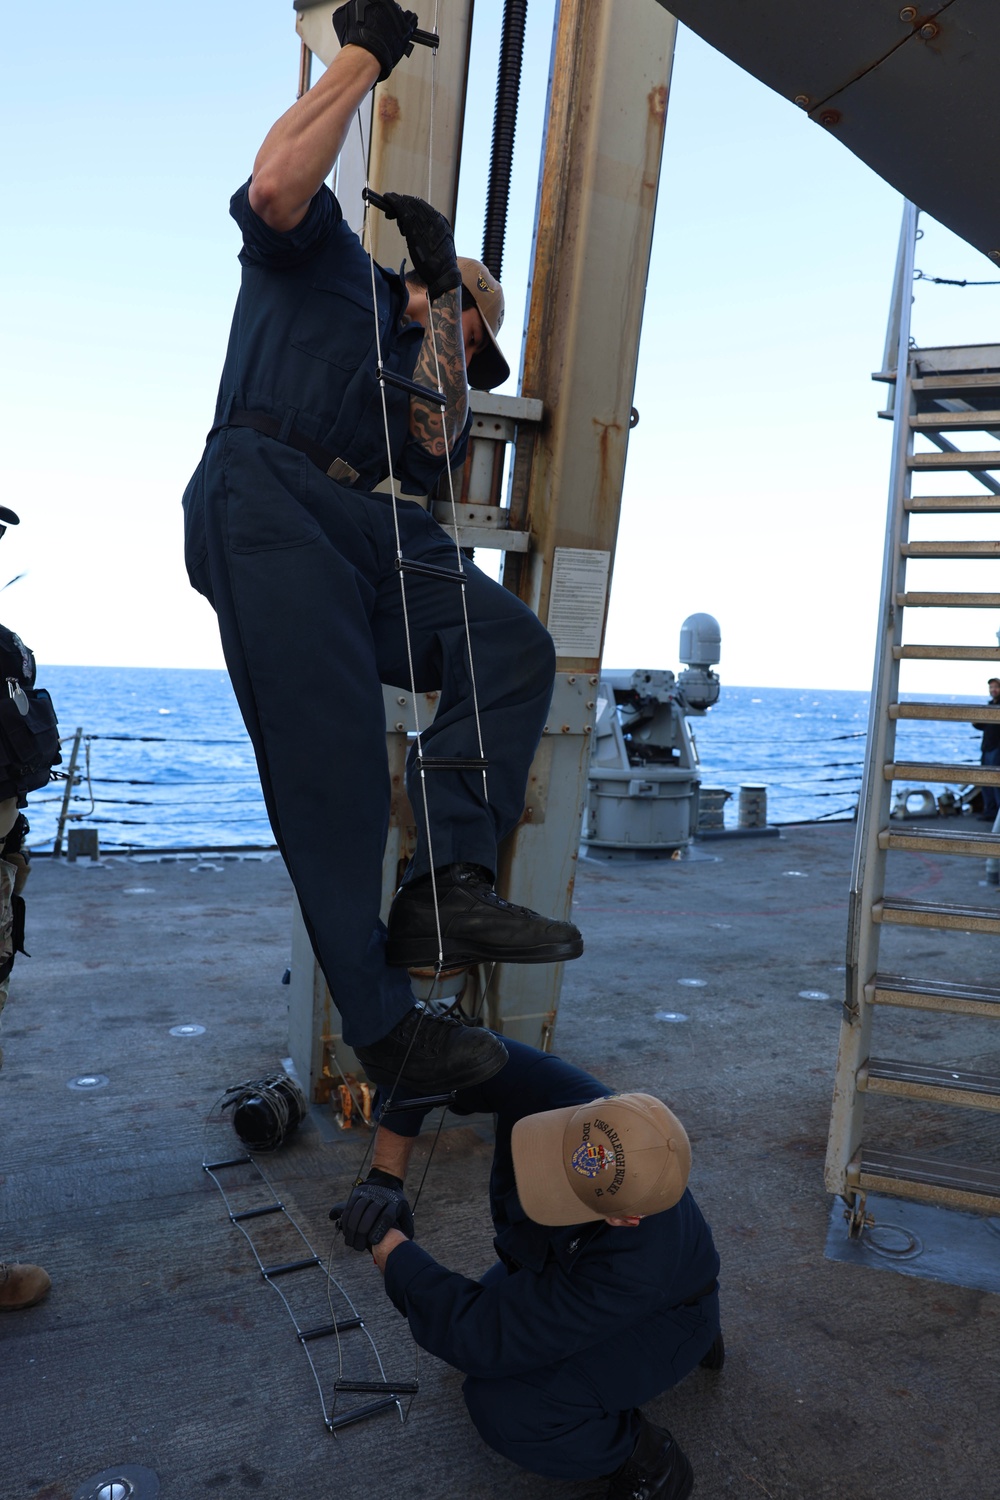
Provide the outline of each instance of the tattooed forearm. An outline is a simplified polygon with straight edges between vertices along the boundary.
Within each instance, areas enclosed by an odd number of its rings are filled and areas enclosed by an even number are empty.
[[[444,429],[447,429],[447,448],[450,452],[461,433],[467,416],[469,399],[461,318],[460,289],[440,295],[430,307],[436,343],[441,387],[448,402],[444,409],[415,397],[410,399],[410,432],[423,449],[435,457],[445,457]],[[433,343],[429,331],[425,335],[413,377],[418,383],[434,388],[438,387],[438,372],[435,367]]]

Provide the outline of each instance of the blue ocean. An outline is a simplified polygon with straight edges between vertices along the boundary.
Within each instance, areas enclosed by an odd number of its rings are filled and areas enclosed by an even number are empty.
[[[67,769],[76,728],[83,730],[66,826],[97,827],[103,850],[262,847],[273,843],[259,787],[253,754],[227,676],[223,671],[53,666],[39,665],[38,682],[52,693],[65,739],[63,770]],[[735,795],[726,810],[727,827],[736,824],[736,796],[742,782],[766,784],[769,822],[783,824],[852,818],[860,786],[867,722],[868,693],[723,686],[720,702],[703,717],[689,720],[701,756],[703,785],[724,787]],[[900,724],[896,756],[978,763],[979,735],[966,724]],[[40,851],[52,848],[67,785],[61,780],[30,796],[31,847]],[[319,757],[315,775],[325,774]]]

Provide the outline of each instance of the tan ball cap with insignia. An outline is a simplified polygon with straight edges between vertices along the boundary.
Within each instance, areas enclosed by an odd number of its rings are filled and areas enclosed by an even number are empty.
[[[518,1194],[525,1213],[537,1223],[549,1226],[566,1226],[613,1216],[651,1215],[672,1208],[682,1197],[690,1175],[691,1151],[685,1128],[670,1109],[654,1096],[632,1092],[524,1117],[513,1126],[511,1147]]]
[[[504,383],[510,374],[510,368],[499,347],[496,336],[504,320],[504,295],[501,285],[484,264],[476,260],[458,257],[457,261],[464,286],[473,299],[482,317],[488,341],[473,357],[467,372],[470,386],[477,389],[490,390]]]

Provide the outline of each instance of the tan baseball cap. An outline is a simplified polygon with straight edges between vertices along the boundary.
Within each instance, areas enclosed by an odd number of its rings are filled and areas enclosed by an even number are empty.
[[[650,1215],[672,1208],[684,1194],[690,1172],[691,1158],[690,1144],[684,1126],[662,1101],[644,1093],[630,1093],[524,1117],[514,1125],[512,1135],[513,1164],[519,1199],[527,1216],[541,1225],[564,1226],[615,1216]]]
[[[463,284],[474,300],[483,320],[487,336],[487,342],[471,361],[468,370],[469,384],[476,389],[490,390],[502,384],[509,377],[510,368],[499,347],[496,337],[504,319],[504,294],[500,283],[482,262],[458,256],[457,261]]]

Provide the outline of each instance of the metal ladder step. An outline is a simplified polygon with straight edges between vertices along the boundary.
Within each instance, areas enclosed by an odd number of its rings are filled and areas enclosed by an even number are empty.
[[[975,494],[952,496],[907,496],[904,500],[904,509],[910,513],[933,514],[958,513],[995,513],[1000,511],[1000,496],[989,494]]]
[[[1000,540],[973,541],[951,540],[921,541],[903,543],[900,548],[901,555],[908,558],[993,558],[1000,557]]]
[[[1000,609],[1000,593],[962,592],[914,592],[896,593],[895,601],[898,606],[907,607],[971,608]]]
[[[943,411],[932,413],[925,412],[910,415],[909,426],[915,431],[939,431],[953,429],[988,430],[1000,427],[1000,411],[995,410],[985,411],[962,410],[957,412]]]
[[[880,848],[922,853],[949,854],[989,858],[1000,855],[1000,834],[995,835],[987,832],[950,831],[920,828],[890,828],[880,831],[878,840]]]
[[[913,1155],[883,1151],[868,1146],[857,1154],[848,1167],[847,1177],[851,1185],[864,1191],[885,1194],[993,1214],[1000,1212],[1000,1171],[987,1166],[964,1166]]]
[[[1000,934],[1000,908],[961,906],[945,903],[925,903],[893,898],[886,898],[872,903],[871,914],[874,922],[898,925],[926,927],[939,930],[957,930]]]
[[[963,785],[990,786],[1000,786],[1000,768],[963,764],[903,763],[886,763],[883,767],[883,778],[888,781],[925,781]]]
[[[967,984],[878,973],[865,988],[865,996],[869,1003],[920,1011],[970,1016],[985,1019],[1000,1019],[1000,987]]]
[[[912,644],[892,647],[894,659],[927,660],[978,661],[1000,661],[1000,647],[921,644]]]
[[[914,471],[922,471],[989,470],[1000,467],[1000,449],[987,450],[922,453],[910,453],[906,459],[907,467]]]
[[[888,714],[890,719],[900,720],[1000,723],[1000,707],[970,704],[902,702],[888,704]]]
[[[1000,1110],[1000,1077],[941,1066],[872,1057],[857,1071],[857,1086],[861,1091],[985,1110]]]

